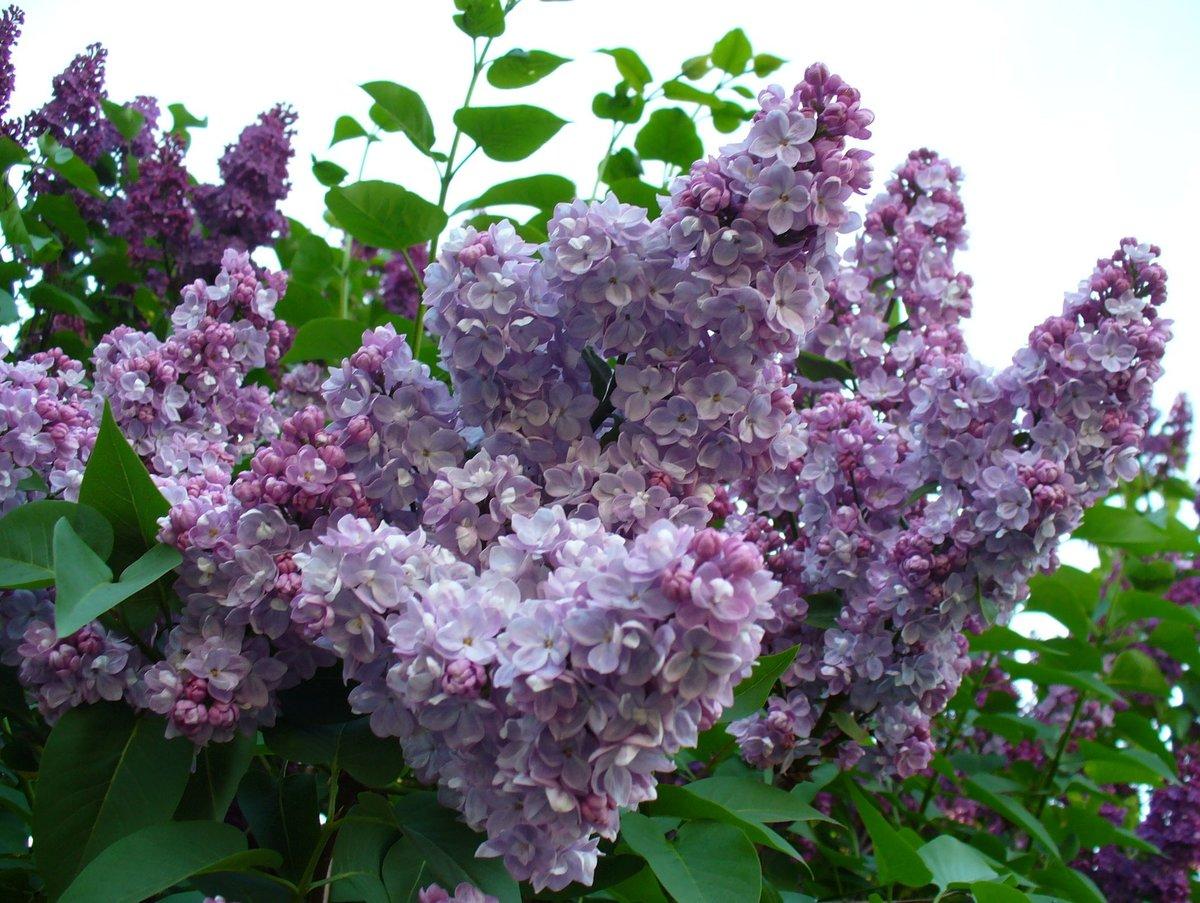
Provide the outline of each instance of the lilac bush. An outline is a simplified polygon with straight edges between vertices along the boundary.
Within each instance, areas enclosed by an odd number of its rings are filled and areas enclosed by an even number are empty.
[[[1190,413],[1182,400],[1159,425],[1151,400],[1170,330],[1158,247],[1124,238],[998,372],[971,358],[963,334],[973,281],[954,264],[967,239],[960,170],[929,149],[913,151],[869,204],[871,114],[854,88],[817,63],[791,91],[772,84],[749,110],[716,92],[782,65],[734,30],[662,87],[663,97],[697,103],[732,140],[689,166],[659,143],[688,149],[696,127],[678,106],[652,112],[631,152],[615,145],[659,93],[633,50],[610,50],[623,81],[594,108],[615,123],[598,199],[564,197],[554,175],[504,182],[459,210],[517,202],[539,212],[526,224],[479,213],[444,230],[460,138],[503,161],[517,132],[527,156],[557,131],[547,110],[463,106],[447,151],[434,151],[433,122],[414,91],[370,82],[372,130],[342,116],[334,142],[402,131],[439,171],[437,205],[393,183],[346,180],[333,162],[313,160],[341,247],[282,217],[295,113],[277,105],[225,151],[219,185],[195,185],[183,165],[187,126],[158,130],[156,102],[107,103],[100,47],[76,59],[44,108],[5,126],[14,147],[42,140],[46,166],[29,159],[29,205],[63,198],[89,223],[89,240],[58,251],[90,267],[103,231],[126,242],[132,322],[81,305],[76,340],[103,325],[84,362],[49,344],[64,312],[35,311],[0,364],[0,528],[14,551],[0,562],[0,660],[14,679],[5,730],[7,784],[38,859],[21,892],[85,900],[117,892],[107,875],[155,848],[211,851],[189,871],[144,879],[130,900],[181,889],[205,898],[391,899],[399,886],[426,903],[603,896],[607,899],[835,899],[968,891],[980,899],[1186,899],[1196,870],[1194,673],[1196,536],[1179,518]],[[566,61],[540,51],[487,56],[516,3],[459,0],[457,26],[474,40],[474,75],[505,91],[532,83]],[[127,780],[126,749],[154,763],[138,778],[156,791],[141,815],[116,824],[102,806],[66,802]],[[1056,647],[1005,627],[1021,607],[1048,612],[1073,633]],[[1058,544],[1070,534],[1101,546],[1104,578],[1058,567]],[[0,82],[11,83],[10,49],[24,18],[11,9],[0,23]],[[53,286],[59,266],[14,246],[12,264],[42,267],[38,285]],[[271,243],[294,277],[262,267],[249,252]],[[642,180],[650,160],[680,172],[661,187]],[[87,190],[107,165],[125,174],[112,192]],[[1071,815],[1083,792],[1103,825]],[[1189,702],[1179,717],[1168,712],[1172,686]],[[104,840],[81,844],[74,817]],[[71,770],[91,742],[96,765]],[[687,85],[718,71],[714,92]],[[1140,792],[1147,809],[1127,831]],[[477,116],[500,109],[502,129]]]

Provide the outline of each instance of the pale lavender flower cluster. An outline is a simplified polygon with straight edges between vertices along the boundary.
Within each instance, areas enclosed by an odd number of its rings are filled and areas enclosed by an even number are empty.
[[[121,325],[103,338],[94,351],[96,391],[109,401],[116,419],[138,453],[153,461],[155,473],[164,478],[202,475],[233,464],[278,428],[267,389],[243,383],[250,370],[275,365],[291,335],[287,325],[275,319],[274,307],[283,283],[273,278],[263,282],[246,254],[229,250],[224,257],[221,271],[212,286],[199,279],[184,289],[182,301],[172,314],[173,331],[166,340]]]
[[[41,495],[44,487],[68,499],[76,497],[83,473],[83,463],[94,441],[97,427],[96,403],[85,382],[86,376],[83,366],[56,349],[48,352],[40,352],[20,361],[6,360],[7,354],[0,355],[0,514]],[[8,351],[0,343],[0,352]]]
[[[429,885],[418,892],[418,903],[499,903],[498,898],[483,892],[473,885],[463,881],[455,887],[453,895],[437,884]]]
[[[478,571],[424,536],[345,515],[323,535],[311,553],[297,556],[304,585],[296,609],[325,612],[319,645],[327,645],[346,661],[348,675],[361,681],[349,696],[355,709],[369,713],[375,731],[401,737],[407,762],[424,781],[438,784],[443,800],[461,811],[470,825],[488,835],[480,855],[501,856],[513,876],[557,889],[573,881],[591,882],[599,838],[616,836],[619,811],[653,798],[657,772],[673,770],[672,757],[712,725],[759,654],[760,626],[777,585],[764,570],[758,551],[738,538],[659,521],[632,541],[608,533],[597,519],[570,518],[557,506],[511,516],[512,529],[488,548]]]

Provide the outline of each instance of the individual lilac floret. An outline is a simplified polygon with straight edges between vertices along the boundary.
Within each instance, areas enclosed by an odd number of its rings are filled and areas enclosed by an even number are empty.
[[[462,882],[456,886],[452,895],[437,884],[429,885],[418,892],[418,903],[500,903],[497,897],[485,893],[467,882]]]

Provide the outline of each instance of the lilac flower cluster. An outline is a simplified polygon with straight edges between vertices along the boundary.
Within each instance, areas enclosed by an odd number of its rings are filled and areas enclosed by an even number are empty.
[[[376,732],[401,737],[407,763],[487,837],[480,855],[501,856],[513,876],[558,889],[573,881],[591,882],[599,837],[616,837],[619,811],[654,798],[655,773],[673,769],[671,756],[697,741],[698,732],[712,725],[758,654],[762,618],[777,586],[764,571],[758,551],[740,539],[660,521],[628,542],[605,531],[599,521],[568,517],[558,505],[511,516],[512,530],[492,545],[479,572],[446,550],[430,544],[427,537],[345,515],[323,535],[311,553],[297,556],[304,585],[296,609],[326,612],[322,640],[347,662],[347,674],[361,681],[349,697],[356,710],[369,712]]]
[[[466,882],[462,882],[456,886],[452,895],[440,886],[435,884],[426,887],[418,892],[418,903],[499,903],[498,898],[484,893],[474,886]]]
[[[801,413],[803,454],[744,489],[749,507],[775,517],[771,523],[735,517],[788,572],[772,648],[801,647],[785,682],[796,688],[769,706],[769,714],[733,726],[745,754],[754,763],[785,765],[842,737],[812,731],[826,708],[863,713],[875,724],[881,762],[906,776],[922,771],[933,752],[927,722],[955,692],[967,662],[963,630],[984,623],[985,607],[1003,617],[1024,594],[1029,576],[1054,565],[1056,541],[1076,525],[1084,507],[1137,472],[1137,455],[1150,415],[1149,398],[1170,328],[1155,312],[1166,295],[1156,249],[1127,239],[1066,302],[1063,313],[1037,328],[1010,368],[993,375],[966,356],[958,326],[970,280],[953,272],[952,252],[964,243],[957,171],[928,151],[913,154],[869,212],[864,235],[833,283],[830,319],[813,333],[813,351],[850,362],[859,377],[852,391],[826,392]],[[831,602],[833,623],[814,621],[807,597]],[[905,329],[887,331],[896,310],[906,314]],[[848,743],[840,751],[852,760],[860,753]]]

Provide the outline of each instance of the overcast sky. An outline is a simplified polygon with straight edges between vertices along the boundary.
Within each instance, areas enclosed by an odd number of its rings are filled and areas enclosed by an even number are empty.
[[[609,132],[590,115],[590,98],[616,82],[612,61],[596,49],[629,45],[640,52],[657,78],[667,76],[733,26],[743,26],[755,48],[790,60],[771,80],[792,86],[808,63],[820,59],[856,86],[876,117],[872,147],[877,170],[890,171],[912,147],[930,146],[964,168],[970,245],[961,265],[975,277],[975,313],[967,334],[975,356],[1003,366],[1034,324],[1058,309],[1062,298],[1123,235],[1159,243],[1171,277],[1168,313],[1178,324],[1161,392],[1165,404],[1177,390],[1195,390],[1200,367],[1200,250],[1195,222],[1200,205],[1200,2],[1118,2],[861,2],[848,6],[779,0],[740,4],[707,0],[523,0],[495,49],[543,49],[574,59],[536,87],[506,93],[482,84],[477,104],[535,103],[572,121],[546,148],[525,162],[502,166],[475,155],[452,192],[452,204],[471,197],[500,178],[559,171],[588,191]],[[46,99],[51,77],[90,41],[109,47],[109,96],[118,101],[149,92],[165,103],[180,101],[210,121],[189,150],[189,167],[201,178],[213,177],[220,149],[262,110],[282,99],[301,113],[289,216],[318,225],[323,192],[309,170],[310,153],[331,157],[354,173],[359,149],[348,144],[326,152],[333,121],[344,112],[366,121],[368,98],[356,85],[374,79],[394,80],[420,91],[432,111],[443,150],[469,74],[471,42],[450,24],[451,0],[342,0],[333,4],[291,0],[206,0],[192,3],[155,0],[26,0],[26,29],[16,53],[18,113]],[[395,134],[371,152],[366,175],[394,181],[428,197],[435,195],[433,167]],[[713,150],[721,141],[710,132],[706,145]]]

